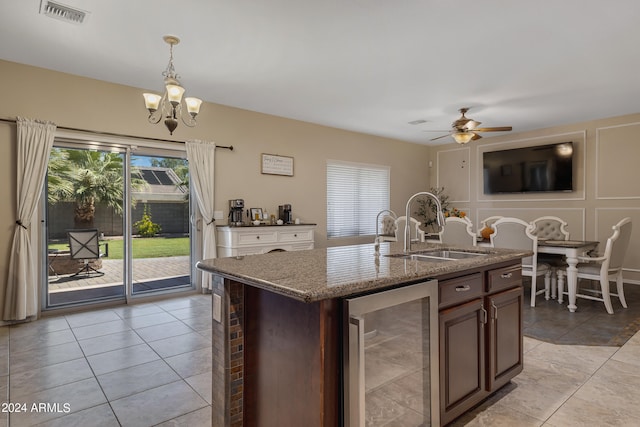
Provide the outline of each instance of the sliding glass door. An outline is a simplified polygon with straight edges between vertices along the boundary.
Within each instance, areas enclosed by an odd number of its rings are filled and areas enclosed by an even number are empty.
[[[136,155],[132,159],[132,205],[131,209],[132,227],[132,295],[140,294],[163,290],[191,287],[191,273],[190,204],[187,160],[164,156]]]
[[[44,308],[52,308],[76,304],[85,304],[115,299],[127,299],[133,296],[192,289],[191,237],[190,204],[187,161],[177,153],[164,150],[138,149],[134,155],[127,147],[89,147],[85,145],[60,143],[55,145],[49,164],[45,202],[47,275]]]
[[[51,307],[125,297],[124,268],[124,252],[125,170],[126,153],[82,148],[68,148],[57,146],[52,151],[49,163],[46,187],[46,226],[48,267],[46,307]]]

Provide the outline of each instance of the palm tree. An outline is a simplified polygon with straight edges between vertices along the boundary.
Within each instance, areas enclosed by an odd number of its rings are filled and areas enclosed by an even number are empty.
[[[55,149],[52,152],[52,160],[49,164],[49,201],[54,203],[60,201],[75,201],[74,214],[74,222],[79,226],[92,227],[94,219],[96,203],[100,202],[114,209],[115,213],[123,214],[124,179],[123,168],[123,156],[119,154],[85,150]],[[132,172],[132,187],[140,187],[142,181],[136,174]]]
[[[52,148],[48,165],[47,184],[47,189],[48,203],[53,204],[59,202],[66,201],[70,199],[73,192],[73,188],[72,183],[69,177],[72,168],[67,155],[68,151],[57,148]]]

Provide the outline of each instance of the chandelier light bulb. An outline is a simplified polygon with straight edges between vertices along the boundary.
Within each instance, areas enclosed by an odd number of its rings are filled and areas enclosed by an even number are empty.
[[[202,101],[202,100],[197,98],[191,97],[186,97],[185,100],[185,104],[186,102],[188,112],[194,117],[199,113],[200,108]]]

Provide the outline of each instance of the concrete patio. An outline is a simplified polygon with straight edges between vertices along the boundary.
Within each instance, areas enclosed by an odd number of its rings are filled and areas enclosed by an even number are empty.
[[[155,288],[165,288],[175,286],[183,286],[188,283],[188,279],[190,275],[190,256],[179,256],[177,257],[147,258],[133,260],[133,276],[134,292],[154,289],[153,283],[160,284]],[[116,260],[104,258],[102,262],[102,266],[99,270],[103,275],[94,274],[73,276],[73,274],[49,275],[49,295],[72,292],[76,294],[83,290],[85,294],[89,291],[95,291],[121,288],[123,281],[123,259]],[[82,296],[70,297],[64,297],[58,294],[58,299],[73,300],[83,300]],[[110,291],[109,295],[117,295],[118,291]],[[51,263],[54,270],[55,270],[55,263]]]

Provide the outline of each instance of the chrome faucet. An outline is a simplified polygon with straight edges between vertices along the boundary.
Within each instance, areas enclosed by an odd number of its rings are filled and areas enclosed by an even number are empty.
[[[437,208],[436,213],[436,221],[439,226],[443,226],[445,222],[441,202],[435,194],[428,192],[420,192],[411,196],[407,202],[406,207],[405,225],[404,236],[404,252],[407,253],[411,251],[410,221],[410,216],[411,204],[416,197],[423,196],[428,196],[434,199]]]

